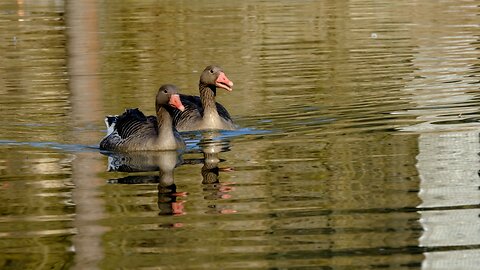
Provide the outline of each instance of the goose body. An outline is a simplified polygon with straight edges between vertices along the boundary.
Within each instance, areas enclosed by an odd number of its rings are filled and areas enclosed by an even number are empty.
[[[172,85],[163,85],[158,92],[156,100],[156,116],[145,116],[139,109],[127,109],[122,115],[116,116],[107,116],[105,120],[107,127],[107,134],[100,143],[100,149],[105,150],[124,152],[133,151],[149,151],[176,150],[185,148],[185,143],[178,132],[173,125],[173,108],[180,110],[184,109],[179,96],[177,88]]]
[[[199,87],[200,96],[180,95],[181,102],[185,107],[185,111],[174,110],[174,126],[180,131],[205,130],[233,130],[237,128],[227,110],[219,103],[215,102],[216,91],[217,87],[222,88],[228,91],[232,91],[233,82],[229,80],[221,68],[217,66],[207,66],[200,76]]]

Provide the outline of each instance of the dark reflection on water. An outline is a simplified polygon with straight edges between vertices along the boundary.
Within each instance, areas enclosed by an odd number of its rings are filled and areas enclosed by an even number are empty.
[[[118,268],[227,269],[348,269],[475,269],[480,262],[479,205],[479,79],[480,75],[478,22],[480,7],[473,1],[220,1],[148,1],[134,2],[62,1],[7,1],[0,2],[0,201],[0,269],[114,269]],[[177,84],[185,94],[197,94],[199,71],[212,62],[221,65],[234,84],[234,92],[219,91],[216,97],[230,112],[242,129],[227,132],[185,133],[188,150],[184,153],[138,153],[126,155],[100,152],[96,146],[105,133],[103,117],[135,106],[152,115],[155,90],[163,83]]]
[[[143,172],[158,171],[158,175],[130,175],[115,179],[111,179],[107,182],[114,184],[147,184],[156,183],[158,190],[158,206],[160,210],[160,214],[182,214],[182,204],[176,201],[178,196],[186,196],[182,193],[178,193],[174,181],[174,170],[176,166],[182,162],[179,155],[176,151],[164,151],[156,153],[148,152],[124,154],[116,153],[109,153],[108,165],[109,171],[130,172]]]
[[[183,153],[174,151],[122,153],[106,152],[104,154],[108,155],[108,171],[125,172],[147,172],[158,171],[158,175],[130,175],[119,178],[109,180],[108,182],[114,184],[147,184],[156,183],[158,190],[158,206],[160,210],[160,214],[184,214],[182,203],[178,203],[176,199],[179,196],[184,197],[188,194],[184,192],[177,192],[177,187],[174,180],[174,171],[176,167],[183,165],[187,166],[189,165],[202,164],[200,172],[202,179],[201,183],[204,184],[204,191],[209,191],[212,195],[204,197],[214,201],[217,198],[229,198],[228,192],[232,189],[221,184],[219,180],[219,173],[233,171],[231,167],[220,168],[218,164],[222,161],[219,157],[219,152],[224,152],[229,150],[229,141],[225,138],[219,137],[220,133],[216,132],[202,132],[200,140],[198,144],[200,150],[204,158],[193,158],[183,159]],[[222,210],[225,214],[229,210]]]

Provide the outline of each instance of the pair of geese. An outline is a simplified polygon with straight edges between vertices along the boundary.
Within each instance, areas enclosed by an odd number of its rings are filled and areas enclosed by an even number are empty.
[[[125,152],[132,151],[150,151],[177,150],[185,148],[185,144],[178,131],[188,131],[213,129],[220,130],[231,130],[236,128],[227,110],[220,104],[215,102],[216,88],[222,88],[231,92],[233,84],[227,77],[221,68],[217,66],[209,66],[201,73],[199,84],[200,97],[180,94],[177,87],[171,84],[161,85],[156,97],[156,116],[145,116],[139,109],[128,109],[120,116],[107,116],[105,120],[107,127],[107,134],[100,143],[100,149],[105,150]]]

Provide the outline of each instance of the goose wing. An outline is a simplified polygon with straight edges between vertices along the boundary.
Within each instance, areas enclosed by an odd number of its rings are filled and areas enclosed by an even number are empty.
[[[119,136],[123,139],[125,139],[136,134],[156,134],[157,132],[156,127],[157,121],[156,117],[152,116],[146,117],[139,109],[135,108],[136,109],[127,109],[125,113],[117,117],[115,128]]]
[[[202,118],[203,109],[199,97],[187,95],[180,95],[181,101],[185,108],[183,112],[179,110],[174,110],[173,119],[175,126],[181,125],[193,121],[197,121]]]

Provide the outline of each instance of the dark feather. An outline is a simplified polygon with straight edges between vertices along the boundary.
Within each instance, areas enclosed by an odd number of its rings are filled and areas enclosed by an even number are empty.
[[[152,130],[156,132],[156,118],[157,117],[151,116],[147,118],[141,111],[136,108],[134,109],[127,109],[125,113],[117,117],[116,129],[120,137],[123,139],[127,138],[140,131],[145,132],[144,130]],[[152,118],[155,118],[153,122]]]
[[[107,116],[106,119],[107,128],[111,127],[114,124],[116,124],[118,116]]]
[[[201,100],[199,96],[185,95],[180,95],[182,103],[186,109],[182,112],[175,109],[173,117],[174,125],[178,127],[188,125],[193,122],[201,121],[202,117],[203,117],[204,109],[202,105]],[[219,115],[222,118],[227,122],[231,122],[233,124],[231,117],[227,110],[219,103],[215,101],[216,108]]]

